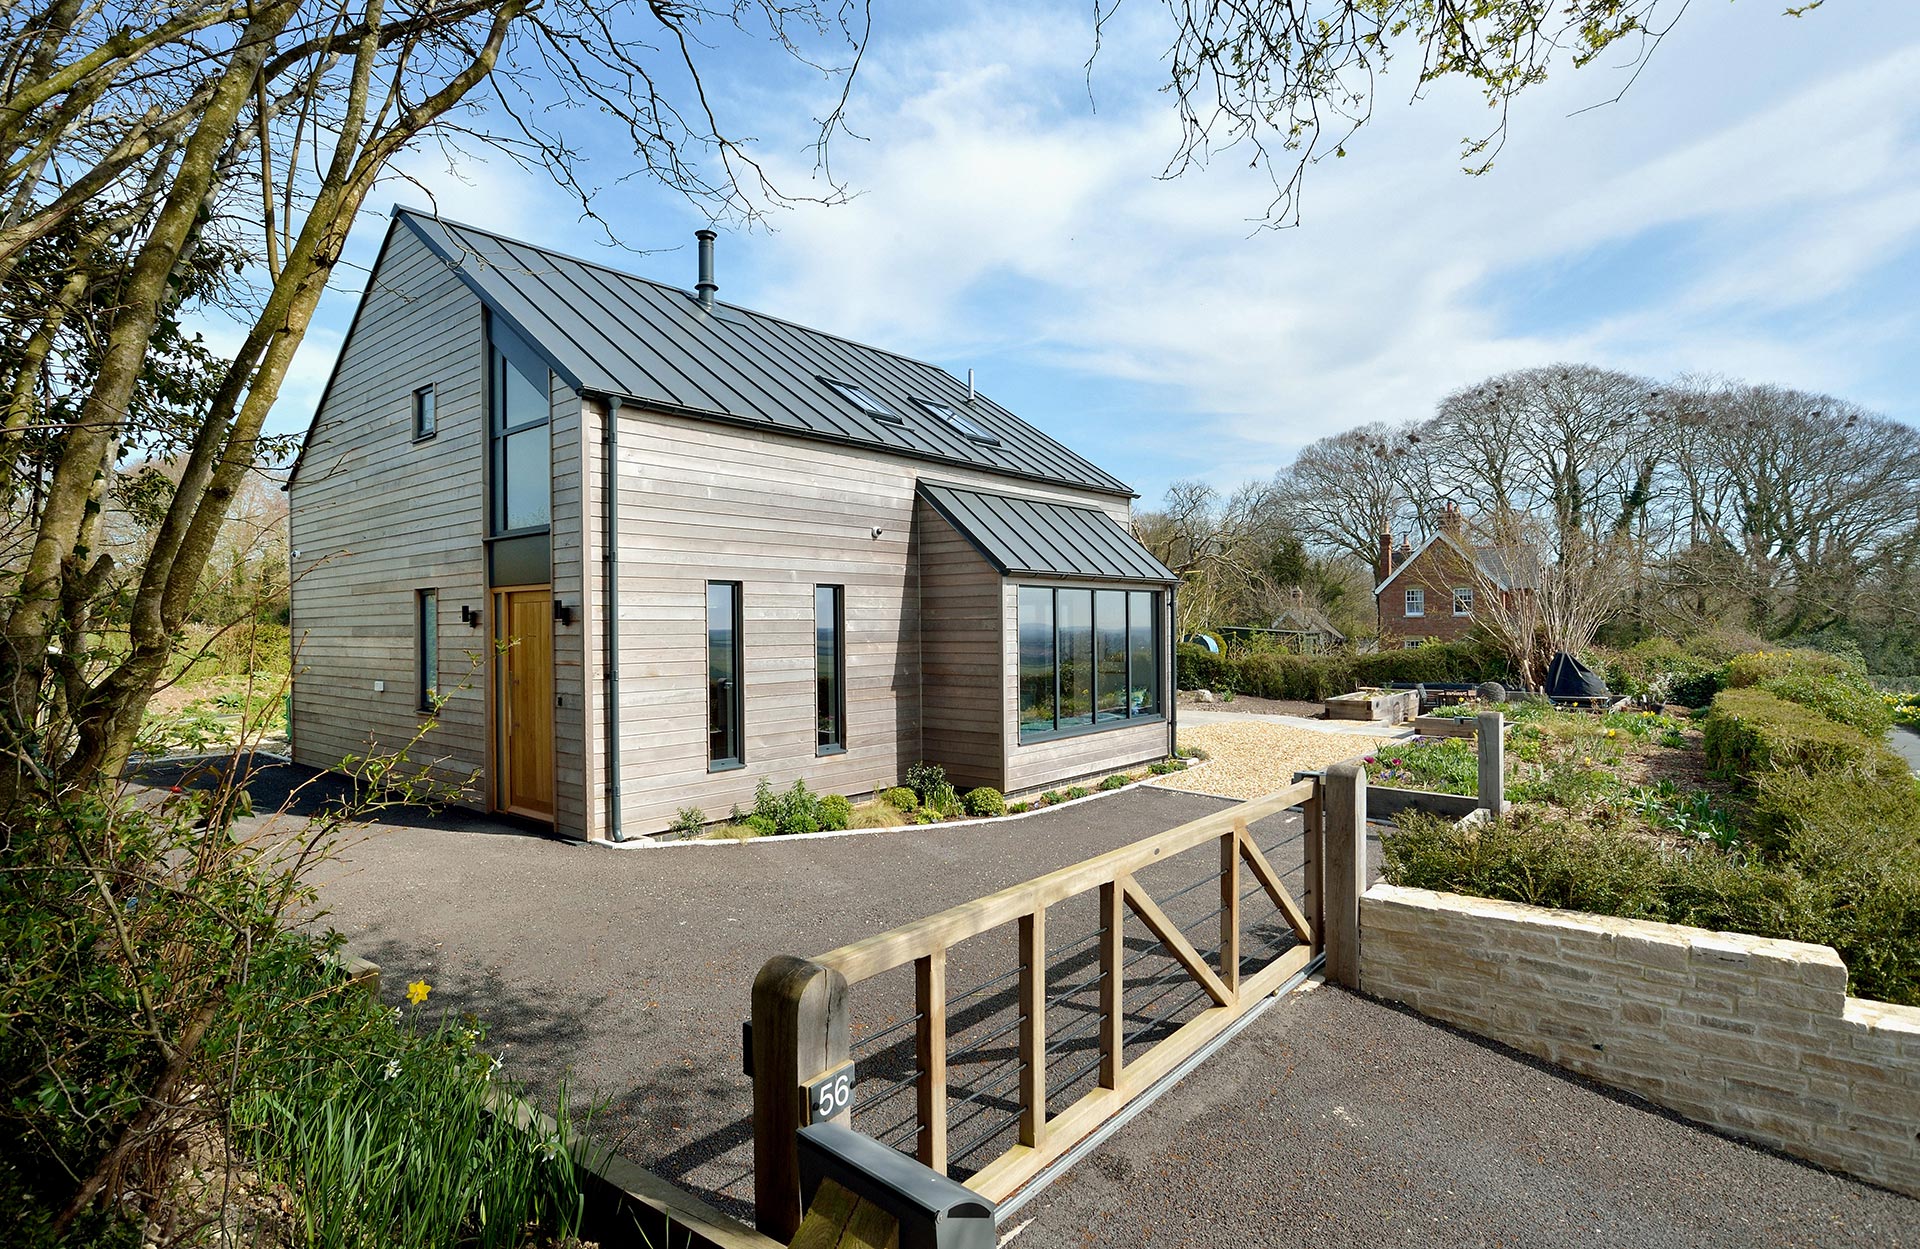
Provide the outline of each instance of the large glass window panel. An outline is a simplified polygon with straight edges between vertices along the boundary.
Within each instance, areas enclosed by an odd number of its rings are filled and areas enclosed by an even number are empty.
[[[551,478],[549,429],[543,424],[506,436],[503,440],[502,468],[503,478],[503,505],[502,528],[510,531],[547,526],[549,522]]]
[[[845,747],[844,709],[843,590],[838,586],[817,586],[815,597],[817,748],[823,752]]]
[[[1097,716],[1098,720],[1125,719],[1128,715],[1128,651],[1127,592],[1118,590],[1095,591],[1094,615],[1095,675]]]
[[[1156,641],[1159,595],[1153,592],[1130,592],[1129,633],[1130,711],[1134,716],[1158,714],[1160,704],[1160,677],[1159,648]]]
[[[709,669],[709,752],[711,765],[732,765],[742,762],[741,737],[743,704],[741,682],[740,583],[710,582],[707,589],[707,626]]]
[[[499,363],[497,399],[501,407],[496,415],[496,428],[506,430],[536,422],[544,423],[549,417],[549,398],[544,388],[527,369],[502,351],[495,355]]]
[[[1062,729],[1087,725],[1093,723],[1094,701],[1093,591],[1060,589],[1056,593],[1059,704],[1057,723]]]
[[[1019,729],[1022,738],[1051,733],[1055,727],[1055,686],[1053,590],[1034,587],[1021,587],[1018,592],[1019,685],[1020,692]]]

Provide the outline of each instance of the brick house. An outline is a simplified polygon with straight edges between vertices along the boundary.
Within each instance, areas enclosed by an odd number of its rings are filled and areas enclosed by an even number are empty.
[[[1458,506],[1446,504],[1434,533],[1416,548],[1404,534],[1397,549],[1391,533],[1381,533],[1374,594],[1383,648],[1408,648],[1426,641],[1454,641],[1465,637],[1475,626],[1476,598],[1491,589],[1501,593],[1527,593],[1532,588],[1511,574],[1502,553],[1491,547],[1475,545]]]

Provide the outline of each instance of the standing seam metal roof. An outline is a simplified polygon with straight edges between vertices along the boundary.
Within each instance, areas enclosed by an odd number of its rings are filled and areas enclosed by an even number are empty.
[[[1179,579],[1109,514],[1094,508],[982,491],[923,481],[917,491],[1003,575],[1034,575],[1107,581],[1173,583]]]
[[[982,395],[967,404],[965,384],[933,365],[722,302],[709,314],[684,290],[407,209],[396,207],[394,215],[440,256],[485,303],[546,356],[556,373],[581,392],[610,396],[640,404],[1007,474],[1133,497],[1130,487]],[[879,421],[854,408],[820,381],[821,377],[857,383],[905,418],[904,426]],[[920,407],[915,400],[950,403],[1000,439],[998,446],[977,443]]]

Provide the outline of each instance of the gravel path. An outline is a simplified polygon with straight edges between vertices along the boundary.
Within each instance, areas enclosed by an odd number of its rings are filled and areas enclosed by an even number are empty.
[[[1754,1246],[1920,1247],[1920,1202],[1747,1146],[1649,1109],[1638,1102],[1373,1000],[1325,986],[1284,1000],[1009,1221],[1016,1249],[1090,1245],[1390,1247],[1508,1246],[1571,1249],[1712,1249]]]
[[[1286,726],[1270,722],[1254,721],[1243,723],[1182,724],[1178,737],[1181,748],[1202,748],[1210,757],[1206,765],[1155,780],[1153,784],[1164,788],[1246,800],[1262,796],[1289,784],[1295,771],[1322,769],[1338,761],[1371,753],[1393,738]]]

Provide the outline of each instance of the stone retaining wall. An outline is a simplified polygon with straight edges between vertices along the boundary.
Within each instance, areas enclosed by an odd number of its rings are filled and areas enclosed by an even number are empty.
[[[1832,948],[1380,885],[1368,891],[1361,903],[1361,988],[1647,1099],[1698,1121],[1917,1197],[1920,1189],[1920,1010],[1846,997],[1846,968]]]

